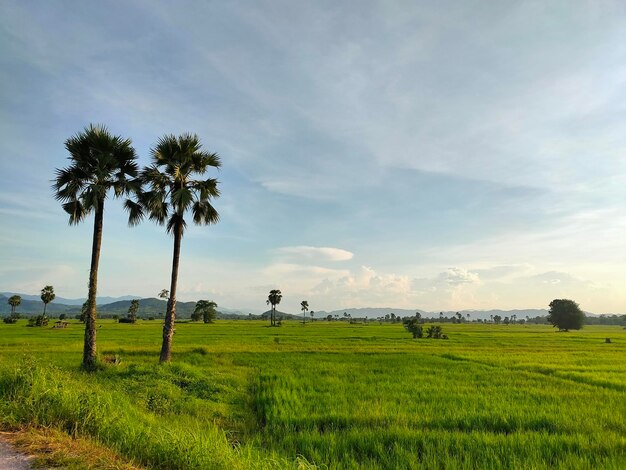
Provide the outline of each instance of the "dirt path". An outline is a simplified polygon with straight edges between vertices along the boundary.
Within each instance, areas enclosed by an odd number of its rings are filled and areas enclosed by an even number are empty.
[[[12,446],[5,441],[0,434],[0,470],[29,470],[32,468],[27,457],[15,451]]]

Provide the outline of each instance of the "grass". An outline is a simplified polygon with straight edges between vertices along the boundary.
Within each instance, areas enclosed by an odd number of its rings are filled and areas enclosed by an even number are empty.
[[[220,321],[213,325],[178,323],[172,365],[157,365],[161,323],[151,320],[132,325],[101,321],[98,336],[101,358],[111,360],[92,375],[78,370],[82,340],[82,324],[72,322],[67,329],[24,328],[24,323],[0,326],[0,422],[5,428],[28,425],[33,429],[51,429],[69,438],[84,439],[122,459],[127,465],[174,469],[237,468],[534,468],[626,468],[626,330],[616,327],[587,327],[580,332],[558,333],[546,326],[461,324],[443,326],[450,340],[413,340],[400,324],[349,325],[343,322],[315,322],[304,327],[295,321],[274,329],[259,321]],[[103,464],[89,464],[94,468],[116,468]]]

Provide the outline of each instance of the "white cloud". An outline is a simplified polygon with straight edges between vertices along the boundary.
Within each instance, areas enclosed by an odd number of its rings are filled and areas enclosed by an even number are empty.
[[[298,246],[297,246],[290,246],[286,247],[283,247],[276,250],[278,254],[325,261],[346,261],[352,259],[355,255],[351,252],[343,249],[331,247]]]

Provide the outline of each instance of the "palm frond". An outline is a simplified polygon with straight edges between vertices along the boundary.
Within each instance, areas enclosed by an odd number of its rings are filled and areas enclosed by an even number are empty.
[[[219,215],[216,209],[207,201],[196,201],[193,205],[192,209],[193,219],[196,224],[201,225],[216,224],[219,220]]]
[[[210,178],[206,180],[194,181],[190,184],[194,190],[198,192],[198,200],[206,200],[212,198],[216,198],[220,196],[220,192],[218,187],[219,181],[214,178]]]
[[[139,224],[143,219],[145,214],[144,212],[144,208],[141,203],[134,201],[130,199],[127,199],[124,204],[124,208],[125,208],[129,215],[128,222],[129,226],[135,226]]]
[[[91,212],[91,208],[85,208],[80,201],[78,199],[65,203],[62,206],[65,212],[69,214],[69,225],[75,225],[83,221],[88,213]]]

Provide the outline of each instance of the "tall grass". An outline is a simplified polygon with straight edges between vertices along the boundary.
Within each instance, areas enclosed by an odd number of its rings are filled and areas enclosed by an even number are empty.
[[[99,339],[103,355],[121,357],[121,364],[106,366],[92,375],[78,371],[82,333],[80,324],[71,324],[67,330],[35,329],[18,325],[0,325],[0,423],[6,425],[25,423],[57,428],[71,435],[88,436],[149,468],[194,469],[209,468],[330,468],[343,469],[388,468],[534,468],[626,468],[626,331],[615,327],[593,327],[562,335],[544,326],[446,325],[449,341],[413,340],[400,325],[350,325],[340,322],[286,323],[277,329],[256,321],[219,322],[213,325],[178,324],[173,364],[158,366],[159,322],[125,325],[103,321]],[[604,337],[613,337],[612,344],[604,344]],[[30,351],[28,360],[22,358],[25,349]]]

